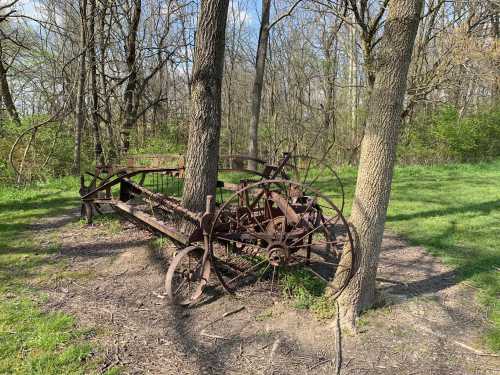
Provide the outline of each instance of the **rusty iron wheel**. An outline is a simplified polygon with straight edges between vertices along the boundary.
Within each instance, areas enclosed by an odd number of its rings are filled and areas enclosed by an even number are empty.
[[[345,265],[340,266],[340,258],[345,247],[352,248],[352,237],[347,221],[337,206],[326,196],[317,190],[303,183],[283,179],[261,180],[239,190],[217,209],[209,234],[210,252],[214,260],[213,265],[216,275],[224,288],[233,293],[237,284],[249,274],[262,275],[262,270],[273,269],[273,279],[277,267],[298,265],[306,267],[316,277],[326,282],[332,281],[340,267],[351,274],[351,269],[345,269]],[[245,250],[237,253],[223,253],[217,248],[232,242]],[[242,264],[246,262],[248,267],[239,268],[235,273],[227,272],[233,264]]]
[[[172,260],[169,267],[166,275],[165,284],[166,292],[171,302],[178,305],[189,305],[194,303],[199,300],[203,293],[204,288],[207,284],[210,276],[210,260],[207,258],[203,264],[204,249],[196,246],[190,246],[178,252]]]

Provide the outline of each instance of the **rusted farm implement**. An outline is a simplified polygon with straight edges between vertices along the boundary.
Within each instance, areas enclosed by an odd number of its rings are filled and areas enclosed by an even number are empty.
[[[217,282],[227,291],[234,292],[236,287],[252,280],[269,280],[272,284],[281,267],[306,267],[314,277],[326,283],[341,272],[340,282],[331,293],[339,292],[349,280],[354,257],[351,231],[342,213],[343,191],[339,196],[342,204],[338,208],[330,198],[311,185],[321,177],[322,172],[310,173],[310,160],[303,181],[293,181],[289,176],[298,174],[299,167],[290,154],[285,154],[276,166],[254,158],[260,168],[249,171],[244,166],[249,158],[240,156],[221,157],[216,196],[207,196],[205,213],[193,212],[182,206],[180,198],[184,173],[183,162],[172,168],[154,166],[146,167],[98,168],[95,174],[88,173],[93,179],[87,187],[83,176],[81,182],[82,213],[91,224],[94,211],[100,211],[100,205],[108,205],[128,219],[169,238],[179,249],[171,260],[166,276],[166,292],[172,302],[181,305],[190,305],[200,300],[207,285]],[[350,262],[340,262],[341,255],[348,250]]]

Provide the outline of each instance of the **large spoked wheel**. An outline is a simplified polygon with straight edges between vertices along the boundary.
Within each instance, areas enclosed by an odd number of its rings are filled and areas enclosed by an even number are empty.
[[[201,247],[191,246],[179,251],[172,260],[167,272],[165,282],[166,292],[171,302],[178,305],[189,305],[199,300],[203,293],[204,288],[207,284],[210,276],[210,260],[207,258],[204,263],[204,251]]]
[[[209,234],[210,251],[214,261],[213,267],[219,280],[226,290],[231,292],[252,274],[254,279],[267,279],[273,283],[278,282],[277,278],[280,268],[300,266],[308,268],[313,276],[324,282],[332,281],[339,271],[351,273],[352,263],[340,262],[345,248],[352,252],[352,236],[347,222],[340,210],[329,198],[310,186],[297,182],[281,179],[261,181],[243,188],[230,197],[218,210],[215,214]],[[338,288],[343,288],[350,278],[344,278],[344,282]]]

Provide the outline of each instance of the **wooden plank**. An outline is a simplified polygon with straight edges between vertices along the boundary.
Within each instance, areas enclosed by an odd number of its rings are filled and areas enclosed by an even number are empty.
[[[108,202],[108,203],[125,212],[131,215],[141,221],[157,230],[165,235],[186,246],[189,244],[188,237],[173,228],[169,227],[152,216],[130,205],[123,202],[115,200]]]
[[[184,208],[178,200],[172,197],[168,197],[161,194],[153,192],[146,188],[135,183],[129,179],[125,178],[124,177],[123,182],[129,185],[134,189],[144,195],[145,198],[154,202],[159,205],[158,207],[174,212],[178,214],[181,214],[192,221],[198,223],[201,218],[201,215]]]

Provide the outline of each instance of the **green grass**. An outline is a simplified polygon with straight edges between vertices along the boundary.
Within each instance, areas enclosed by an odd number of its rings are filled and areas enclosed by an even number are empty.
[[[467,164],[430,167],[412,167],[398,168],[395,175],[392,195],[387,220],[387,227],[406,238],[413,244],[421,245],[434,255],[438,256],[447,264],[453,267],[457,274],[457,281],[466,281],[479,288],[478,298],[487,308],[492,325],[486,340],[492,349],[500,352],[500,161],[473,165]]]
[[[45,296],[36,289],[37,283],[42,283],[64,274],[62,263],[51,260],[51,254],[58,250],[58,245],[41,246],[33,240],[33,229],[30,224],[45,217],[52,217],[78,205],[76,180],[68,178],[23,189],[0,187],[0,374],[80,374],[92,372],[96,365],[92,350],[87,339],[92,332],[78,329],[73,318],[67,314],[44,312],[41,308]],[[53,227],[63,226],[65,222],[55,221]]]
[[[500,159],[491,163],[446,165],[442,166],[408,166],[396,168],[386,226],[390,230],[402,236],[414,245],[420,245],[452,267],[457,275],[456,282],[464,281],[479,289],[478,299],[486,308],[491,324],[486,340],[489,347],[496,351],[500,351]],[[308,286],[297,278],[288,278],[286,287],[293,292],[293,302],[297,307],[310,308],[321,305],[317,288]],[[356,179],[356,172],[354,168],[342,168],[339,173],[345,186],[346,195],[345,213],[348,217],[351,207]],[[335,200],[336,189],[328,178],[320,178],[315,186]]]
[[[440,166],[408,166],[396,168],[386,226],[389,229],[405,238],[413,245],[421,245],[432,254],[438,257],[455,270],[458,282],[465,281],[479,289],[478,299],[486,307],[491,324],[491,328],[486,338],[489,348],[500,352],[500,159],[491,163],[446,165]],[[346,183],[346,213],[348,214],[351,207],[356,175],[354,170],[345,168],[340,175]]]

